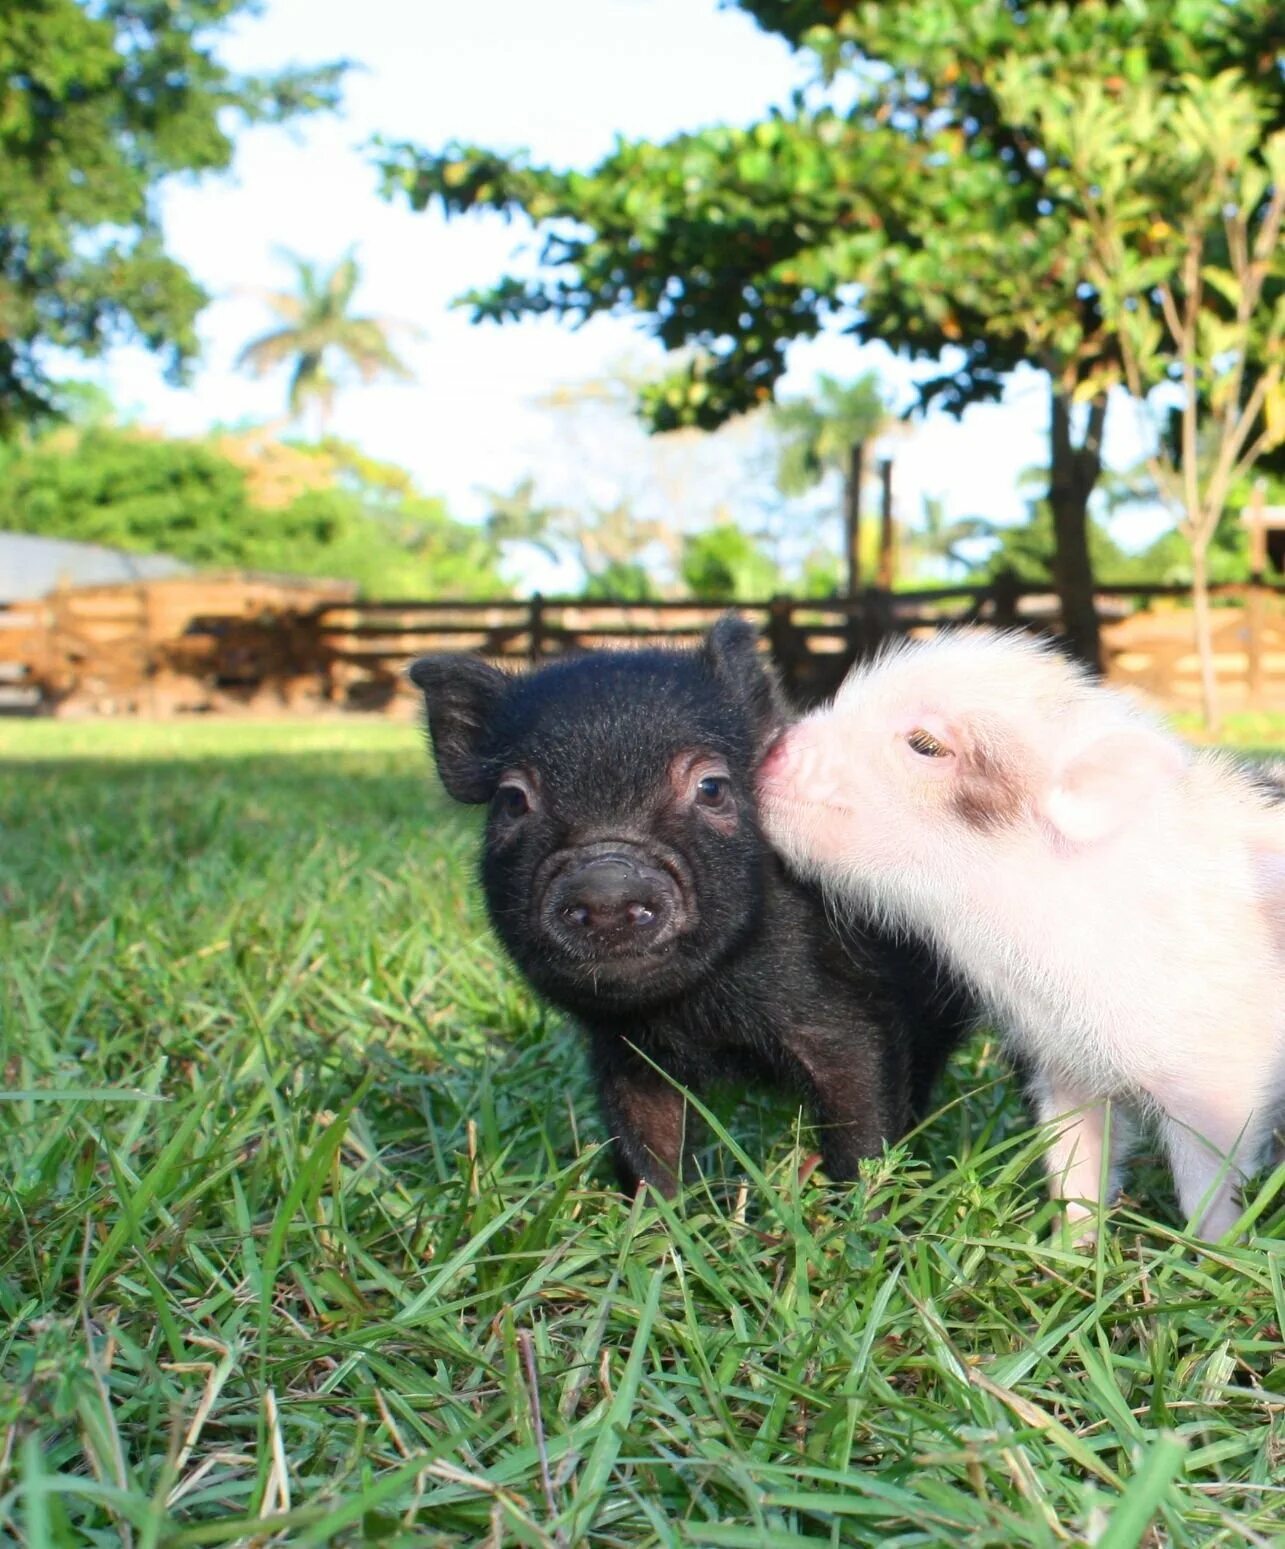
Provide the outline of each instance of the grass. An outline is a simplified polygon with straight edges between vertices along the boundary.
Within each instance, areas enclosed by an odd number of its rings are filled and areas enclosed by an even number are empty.
[[[721,1138],[700,1153],[703,1176],[678,1207],[612,1195],[575,1036],[536,1004],[496,955],[469,881],[477,824],[432,786],[415,732],[376,725],[0,725],[0,1415],[0,1541],[20,1545],[715,1545],[1255,1545],[1285,1542],[1285,1169],[1260,1186],[1245,1242],[1214,1248],[1184,1238],[1160,1169],[1146,1165],[1094,1251],[1071,1252],[1051,1235],[1034,1137],[985,1039],[968,1051],[932,1123],[847,1192],[797,1180],[808,1139],[790,1108],[761,1100],[717,1109]]]

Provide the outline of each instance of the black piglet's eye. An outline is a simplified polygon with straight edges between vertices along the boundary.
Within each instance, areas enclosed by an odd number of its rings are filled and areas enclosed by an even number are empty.
[[[696,799],[699,804],[709,807],[721,806],[726,800],[730,789],[730,782],[726,777],[714,775],[705,775],[696,784]]]
[[[498,788],[495,799],[497,810],[506,817],[515,818],[525,815],[530,809],[530,800],[525,788],[515,784],[505,784]]]

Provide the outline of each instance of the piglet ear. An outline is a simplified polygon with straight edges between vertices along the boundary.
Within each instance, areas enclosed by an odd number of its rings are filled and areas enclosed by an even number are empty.
[[[1186,763],[1182,747],[1156,730],[1140,726],[1114,731],[1099,737],[1069,760],[1058,772],[1039,805],[1044,819],[1067,841],[1076,845],[1090,845],[1120,833],[1153,798],[1180,779]]]
[[[726,613],[714,624],[705,641],[703,652],[710,670],[730,699],[744,707],[750,716],[758,748],[762,749],[787,725],[790,718],[775,673],[759,651],[759,634],[754,627],[736,614]]]
[[[450,796],[464,803],[486,803],[494,793],[495,782],[480,758],[480,745],[489,721],[508,681],[506,675],[476,656],[440,654],[420,658],[407,669],[411,681],[424,692],[429,730],[439,776]]]

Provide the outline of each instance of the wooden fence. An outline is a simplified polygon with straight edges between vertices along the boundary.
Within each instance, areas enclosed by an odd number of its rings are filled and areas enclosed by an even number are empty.
[[[522,603],[364,602],[320,608],[318,618],[329,664],[327,697],[333,702],[390,703],[403,688],[404,663],[429,651],[473,651],[495,660],[534,664],[577,650],[618,645],[684,645],[696,642],[728,605],[709,601],[618,603],[536,597]],[[852,598],[818,600],[783,597],[736,605],[735,611],[756,624],[794,699],[809,704],[831,694],[853,662],[872,653],[889,637],[920,636],[952,625],[979,624],[1057,633],[1061,625],[1057,597],[1046,589],[1003,577],[990,585],[944,587],[894,593],[872,588]],[[1188,588],[1180,586],[1102,586],[1096,595],[1109,677],[1180,709],[1199,702],[1199,667],[1194,648]],[[1216,662],[1226,707],[1285,709],[1285,586],[1239,584],[1214,587]]]
[[[501,662],[532,664],[585,648],[696,642],[728,605],[709,600],[632,603],[552,598],[494,602],[368,601],[256,579],[225,577],[214,583],[186,580],[79,589],[0,612],[0,683],[22,680],[29,705],[46,710],[162,714],[188,711],[414,710],[403,669],[414,656],[432,651],[474,651]],[[793,696],[806,704],[831,693],[851,664],[891,637],[922,634],[954,624],[978,623],[1056,632],[1061,624],[1055,595],[1004,576],[990,585],[943,587],[894,593],[872,587],[851,599],[776,598],[736,606],[736,611],[757,625]],[[1187,591],[1181,587],[1099,587],[1097,592],[1109,675],[1177,706],[1197,702],[1198,680]],[[1285,587],[1248,584],[1215,588],[1215,643],[1220,684],[1227,707],[1285,708]]]
[[[472,651],[497,661],[533,664],[584,649],[648,645],[677,646],[694,644],[731,605],[721,601],[691,600],[632,603],[535,596],[522,602],[365,601],[321,607],[316,615],[327,666],[327,697],[336,702],[385,702],[396,693],[405,663],[421,654],[436,651]],[[1046,590],[1002,582],[995,586],[951,587],[895,594],[872,588],[851,599],[802,599],[783,597],[734,605],[734,611],[756,625],[788,686],[796,696],[807,700],[831,692],[852,662],[876,648],[889,635],[936,629],[951,623],[980,622],[1009,625],[1027,621],[1040,628],[1056,620],[1056,599]]]

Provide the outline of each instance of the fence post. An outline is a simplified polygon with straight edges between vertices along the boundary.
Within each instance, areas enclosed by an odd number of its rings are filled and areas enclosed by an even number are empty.
[[[544,606],[542,594],[537,591],[532,594],[529,605],[529,619],[528,623],[529,639],[529,663],[533,666],[538,665],[544,652]]]
[[[1263,479],[1254,483],[1249,503],[1250,555],[1250,580],[1246,601],[1245,618],[1248,704],[1252,708],[1260,708],[1263,696],[1263,678],[1262,637],[1264,625],[1265,577],[1267,563],[1265,514],[1265,489]]]
[[[1018,606],[1021,584],[1013,570],[1006,569],[999,572],[994,578],[991,588],[994,606],[994,624],[996,628],[1014,628],[1018,622]]]
[[[882,458],[879,463],[879,472],[881,491],[880,520],[878,563],[876,581],[879,588],[890,593],[895,583],[897,566],[896,537],[893,503],[893,462],[891,458]]]
[[[778,594],[770,599],[767,612],[766,633],[773,662],[787,687],[792,687],[796,669],[794,644],[791,618],[792,604],[788,597]]]
[[[860,548],[862,484],[864,457],[864,444],[858,440],[850,446],[845,492],[845,542],[848,597],[855,599],[859,590],[861,565]]]
[[[894,611],[892,601],[893,593],[881,587],[869,587],[864,594],[866,613],[862,630],[862,655],[874,656],[895,631]]]

